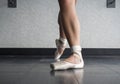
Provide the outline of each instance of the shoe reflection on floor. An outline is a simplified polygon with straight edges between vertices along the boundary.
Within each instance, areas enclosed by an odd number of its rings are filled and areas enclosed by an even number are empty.
[[[57,83],[58,84],[83,84],[83,83],[84,69],[73,69],[71,70],[56,71],[51,71],[51,75],[54,76]]]

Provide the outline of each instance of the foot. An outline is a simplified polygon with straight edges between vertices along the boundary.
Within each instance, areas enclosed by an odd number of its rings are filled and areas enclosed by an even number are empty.
[[[69,62],[74,64],[78,64],[82,62],[83,58],[81,58],[82,56],[81,57],[78,55],[74,53],[69,56],[69,57],[64,60],[64,61]]]
[[[84,67],[84,62],[81,55],[79,55],[75,53],[74,55],[74,53],[70,55],[71,56],[62,61],[51,63],[50,66],[52,69],[53,70],[64,70],[72,68],[80,68],[80,69]]]
[[[59,60],[59,59],[63,53],[66,47],[66,43],[64,43],[58,39],[56,39],[56,42],[55,40],[57,49],[55,52],[55,60]]]
[[[81,48],[79,45],[75,45],[77,46],[73,46],[71,47],[72,53],[69,57],[62,61],[51,63],[50,66],[53,70],[64,70],[72,68],[80,68],[80,69],[84,67],[84,62],[82,57]]]

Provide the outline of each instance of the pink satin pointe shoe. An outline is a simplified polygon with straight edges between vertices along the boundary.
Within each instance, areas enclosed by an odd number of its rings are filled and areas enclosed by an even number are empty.
[[[61,57],[63,53],[59,53],[59,49],[63,50],[63,52],[64,52],[66,45],[66,40],[65,39],[61,40],[60,39],[56,39],[55,41],[57,49],[56,48],[55,54],[55,58],[54,56],[55,61],[60,61],[60,57]]]
[[[73,56],[79,56],[80,60],[79,59],[80,63],[73,63],[65,61],[61,61],[55,62],[50,64],[51,69],[54,70],[64,70],[72,68],[83,68],[84,67],[84,63],[80,49],[81,48],[74,46],[76,47],[72,47],[74,48],[72,49],[74,54],[77,54]]]

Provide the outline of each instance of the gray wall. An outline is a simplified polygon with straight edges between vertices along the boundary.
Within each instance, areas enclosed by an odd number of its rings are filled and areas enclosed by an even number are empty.
[[[55,47],[54,40],[59,37],[58,27],[57,20],[57,16],[59,9],[58,3],[57,1],[59,0],[16,0],[18,1],[17,8],[7,8],[7,0],[0,0],[0,48],[6,48],[10,47],[19,48],[53,48]],[[106,8],[106,0],[78,0],[77,7],[77,12],[80,20],[81,26],[81,46],[84,48],[120,48],[120,0],[115,0],[117,1],[116,6],[116,8]]]

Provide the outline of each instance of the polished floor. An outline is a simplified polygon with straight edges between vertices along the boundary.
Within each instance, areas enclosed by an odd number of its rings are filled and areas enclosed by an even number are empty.
[[[96,58],[92,57],[84,58],[85,64],[85,68],[83,69],[73,69],[61,71],[52,71],[49,66],[52,61],[53,63],[53,59],[20,59],[16,58],[12,59],[0,59],[0,84],[120,84],[120,58],[118,57],[105,57],[101,56],[103,57],[98,57]]]

